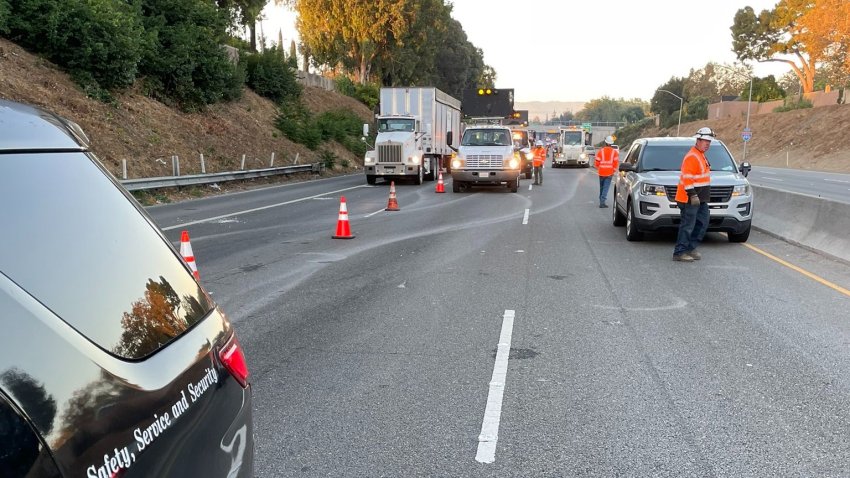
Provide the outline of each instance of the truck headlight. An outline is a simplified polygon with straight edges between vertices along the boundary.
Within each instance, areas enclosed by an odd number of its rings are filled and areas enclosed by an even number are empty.
[[[414,165],[419,165],[420,163],[420,158],[417,156],[413,156],[408,158],[410,163]]]
[[[585,160],[587,159],[587,154],[585,153],[581,153],[580,155],[580,159]]]
[[[740,196],[749,196],[750,194],[750,187],[747,183],[746,185],[742,185],[734,186],[732,194],[733,197]]]
[[[463,164],[463,160],[461,158],[455,157],[454,159],[453,157],[451,164],[453,169],[458,169],[462,168]]]
[[[641,184],[641,192],[643,195],[666,196],[666,191],[664,185],[650,184]]]
[[[525,160],[527,161],[531,161],[533,158],[534,160],[534,153],[525,153]]]
[[[371,156],[365,156],[364,160],[364,164],[366,165],[370,165],[375,164],[375,158]]]
[[[512,158],[508,161],[508,165],[510,169],[517,169],[519,166],[519,162],[516,158]]]

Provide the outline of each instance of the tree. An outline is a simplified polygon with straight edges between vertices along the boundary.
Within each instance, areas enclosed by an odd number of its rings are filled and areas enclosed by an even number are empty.
[[[347,68],[355,69],[357,78],[361,84],[365,84],[368,80],[374,60],[385,54],[388,49],[399,44],[415,17],[415,4],[410,0],[291,0],[298,15],[296,25],[303,41],[309,48],[310,53],[318,63],[330,65],[341,63]]]
[[[677,77],[672,77],[666,83],[658,87],[653,96],[650,102],[650,112],[660,114],[663,119],[668,117],[674,114],[678,114],[681,104],[680,100],[669,93],[659,90],[666,90],[685,99],[684,87],[685,79]]]
[[[850,80],[850,3],[845,0],[818,0],[810,10],[800,18],[799,22],[802,27],[801,39],[814,50],[823,52],[822,64],[815,76],[815,87],[820,90],[827,84],[845,86]],[[823,84],[818,84],[820,79]]]
[[[760,62],[782,62],[788,64],[798,77],[804,93],[813,92],[816,66],[821,61],[829,60],[843,62],[847,60],[847,53],[850,42],[850,25],[848,19],[850,8],[845,0],[780,0],[773,10],[763,10],[758,16],[750,6],[737,11],[732,28],[733,50],[740,61],[753,60]]]
[[[467,36],[459,22],[450,18],[440,51],[436,58],[435,63],[436,76],[435,85],[441,90],[456,98],[461,98],[464,90],[478,86],[485,67],[481,51],[468,41]]]
[[[263,9],[269,0],[215,0],[219,8],[230,10],[232,12],[235,19],[241,26],[249,28],[249,39],[252,51],[257,51],[257,42],[256,23],[260,16]]]
[[[762,78],[753,78],[752,100],[758,102],[764,102],[786,98],[786,93],[778,83],[773,75]],[[740,92],[740,98],[749,98],[749,84]]]

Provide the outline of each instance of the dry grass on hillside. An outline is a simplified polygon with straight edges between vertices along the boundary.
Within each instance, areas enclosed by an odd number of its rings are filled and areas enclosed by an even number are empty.
[[[241,167],[242,155],[246,155],[246,168],[268,167],[273,153],[275,166],[291,165],[297,155],[300,163],[319,161],[319,153],[287,139],[273,126],[279,110],[274,103],[245,88],[242,99],[231,103],[214,105],[200,113],[185,113],[144,96],[137,87],[118,94],[116,105],[109,105],[86,97],[61,69],[6,40],[0,39],[0,97],[41,106],[80,124],[92,140],[92,149],[111,172],[120,178],[122,171],[122,160],[128,161],[128,178],[166,176],[171,175],[171,155],[179,155],[181,174],[200,174],[200,154],[204,155],[207,172],[237,170]],[[368,108],[352,98],[323,90],[307,87],[303,95],[306,104],[313,113],[342,108],[351,110],[366,121],[371,121],[372,113]],[[328,143],[319,147],[333,152],[340,159],[347,159],[353,167],[361,166],[361,160],[336,143]]]

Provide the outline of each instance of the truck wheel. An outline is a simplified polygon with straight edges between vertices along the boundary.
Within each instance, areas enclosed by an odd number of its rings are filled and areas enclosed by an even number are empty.
[[[514,193],[518,192],[520,179],[518,175],[515,180],[511,183],[510,188],[510,192]]]
[[[437,170],[438,162],[436,158],[430,158],[429,164],[430,166],[430,172],[424,177],[428,181],[433,181],[437,179]]]
[[[633,207],[631,202],[628,202],[627,206],[626,223],[626,237],[628,241],[639,241],[643,239],[643,233],[638,230],[637,229],[635,222]]]
[[[461,186],[462,186],[461,182],[453,179],[452,182],[452,189],[453,193],[459,193],[461,190]]]
[[[739,233],[727,233],[728,238],[729,242],[738,243],[746,242],[749,236],[751,227],[747,227],[743,232]]]
[[[366,176],[367,184],[371,185],[375,185],[376,183],[376,176],[374,175],[368,175]]]

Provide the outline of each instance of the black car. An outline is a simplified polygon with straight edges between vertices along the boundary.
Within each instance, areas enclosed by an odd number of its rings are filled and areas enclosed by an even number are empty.
[[[41,109],[0,100],[0,329],[0,477],[130,477],[201,476],[253,477],[252,396],[244,354],[230,323],[193,276],[184,260],[138,204],[89,151],[87,137],[77,125]]]

